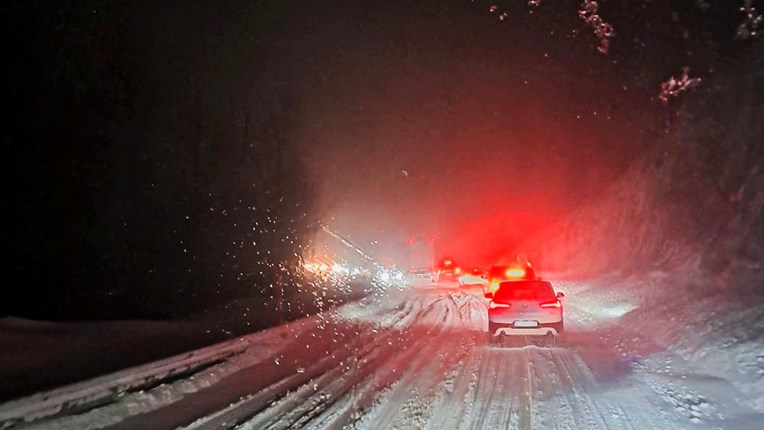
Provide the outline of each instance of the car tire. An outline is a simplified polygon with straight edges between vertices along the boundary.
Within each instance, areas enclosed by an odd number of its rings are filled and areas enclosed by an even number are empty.
[[[563,321],[559,321],[561,322],[552,325],[552,326],[557,332],[560,335],[564,333],[564,323]]]
[[[490,321],[489,320],[488,326],[488,330],[489,334],[493,335],[497,332],[495,331],[500,328],[500,325],[498,324],[493,323]]]

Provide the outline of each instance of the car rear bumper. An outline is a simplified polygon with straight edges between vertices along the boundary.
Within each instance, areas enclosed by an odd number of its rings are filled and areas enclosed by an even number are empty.
[[[514,327],[512,323],[508,324],[498,323],[490,321],[489,326],[489,330],[493,336],[498,336],[502,334],[512,336],[543,336],[549,334],[557,336],[562,333],[558,332],[563,329],[563,325],[562,320],[554,323],[541,323],[536,327]]]
[[[555,328],[551,327],[525,328],[521,328],[503,327],[497,329],[493,335],[496,336],[504,335],[515,336],[544,336],[550,334],[556,336],[559,334]]]

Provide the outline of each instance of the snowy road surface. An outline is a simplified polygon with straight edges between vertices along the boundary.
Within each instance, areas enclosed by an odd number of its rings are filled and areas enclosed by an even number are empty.
[[[678,366],[680,361],[645,338],[613,323],[615,316],[599,317],[588,310],[591,303],[577,302],[578,283],[555,285],[569,296],[565,305],[566,339],[554,349],[525,344],[512,347],[489,347],[486,336],[486,301],[477,289],[463,289],[447,285],[412,287],[402,291],[392,291],[328,312],[202,350],[0,405],[0,429],[176,429],[302,429],[651,429],[762,428],[762,414],[738,401],[744,396],[731,383]]]

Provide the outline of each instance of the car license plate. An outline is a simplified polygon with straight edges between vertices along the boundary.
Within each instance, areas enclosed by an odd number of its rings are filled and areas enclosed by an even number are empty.
[[[514,326],[517,327],[529,328],[530,327],[535,327],[539,326],[537,321],[523,320],[518,320],[514,322]]]

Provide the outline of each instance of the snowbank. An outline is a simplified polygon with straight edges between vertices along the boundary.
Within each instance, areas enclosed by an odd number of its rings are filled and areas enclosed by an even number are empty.
[[[589,311],[603,315],[612,313],[614,322],[648,338],[661,350],[679,357],[700,374],[732,381],[740,391],[751,395],[751,407],[762,412],[763,390],[763,192],[761,111],[747,111],[739,120],[759,127],[732,129],[722,120],[737,118],[737,108],[727,112],[713,111],[711,96],[708,106],[693,106],[681,112],[688,117],[681,130],[659,137],[655,145],[602,194],[583,202],[579,208],[527,243],[526,248],[539,268],[563,274],[563,279],[598,279],[587,293],[611,301],[593,300]],[[702,117],[702,113],[712,112],[716,118]]]

